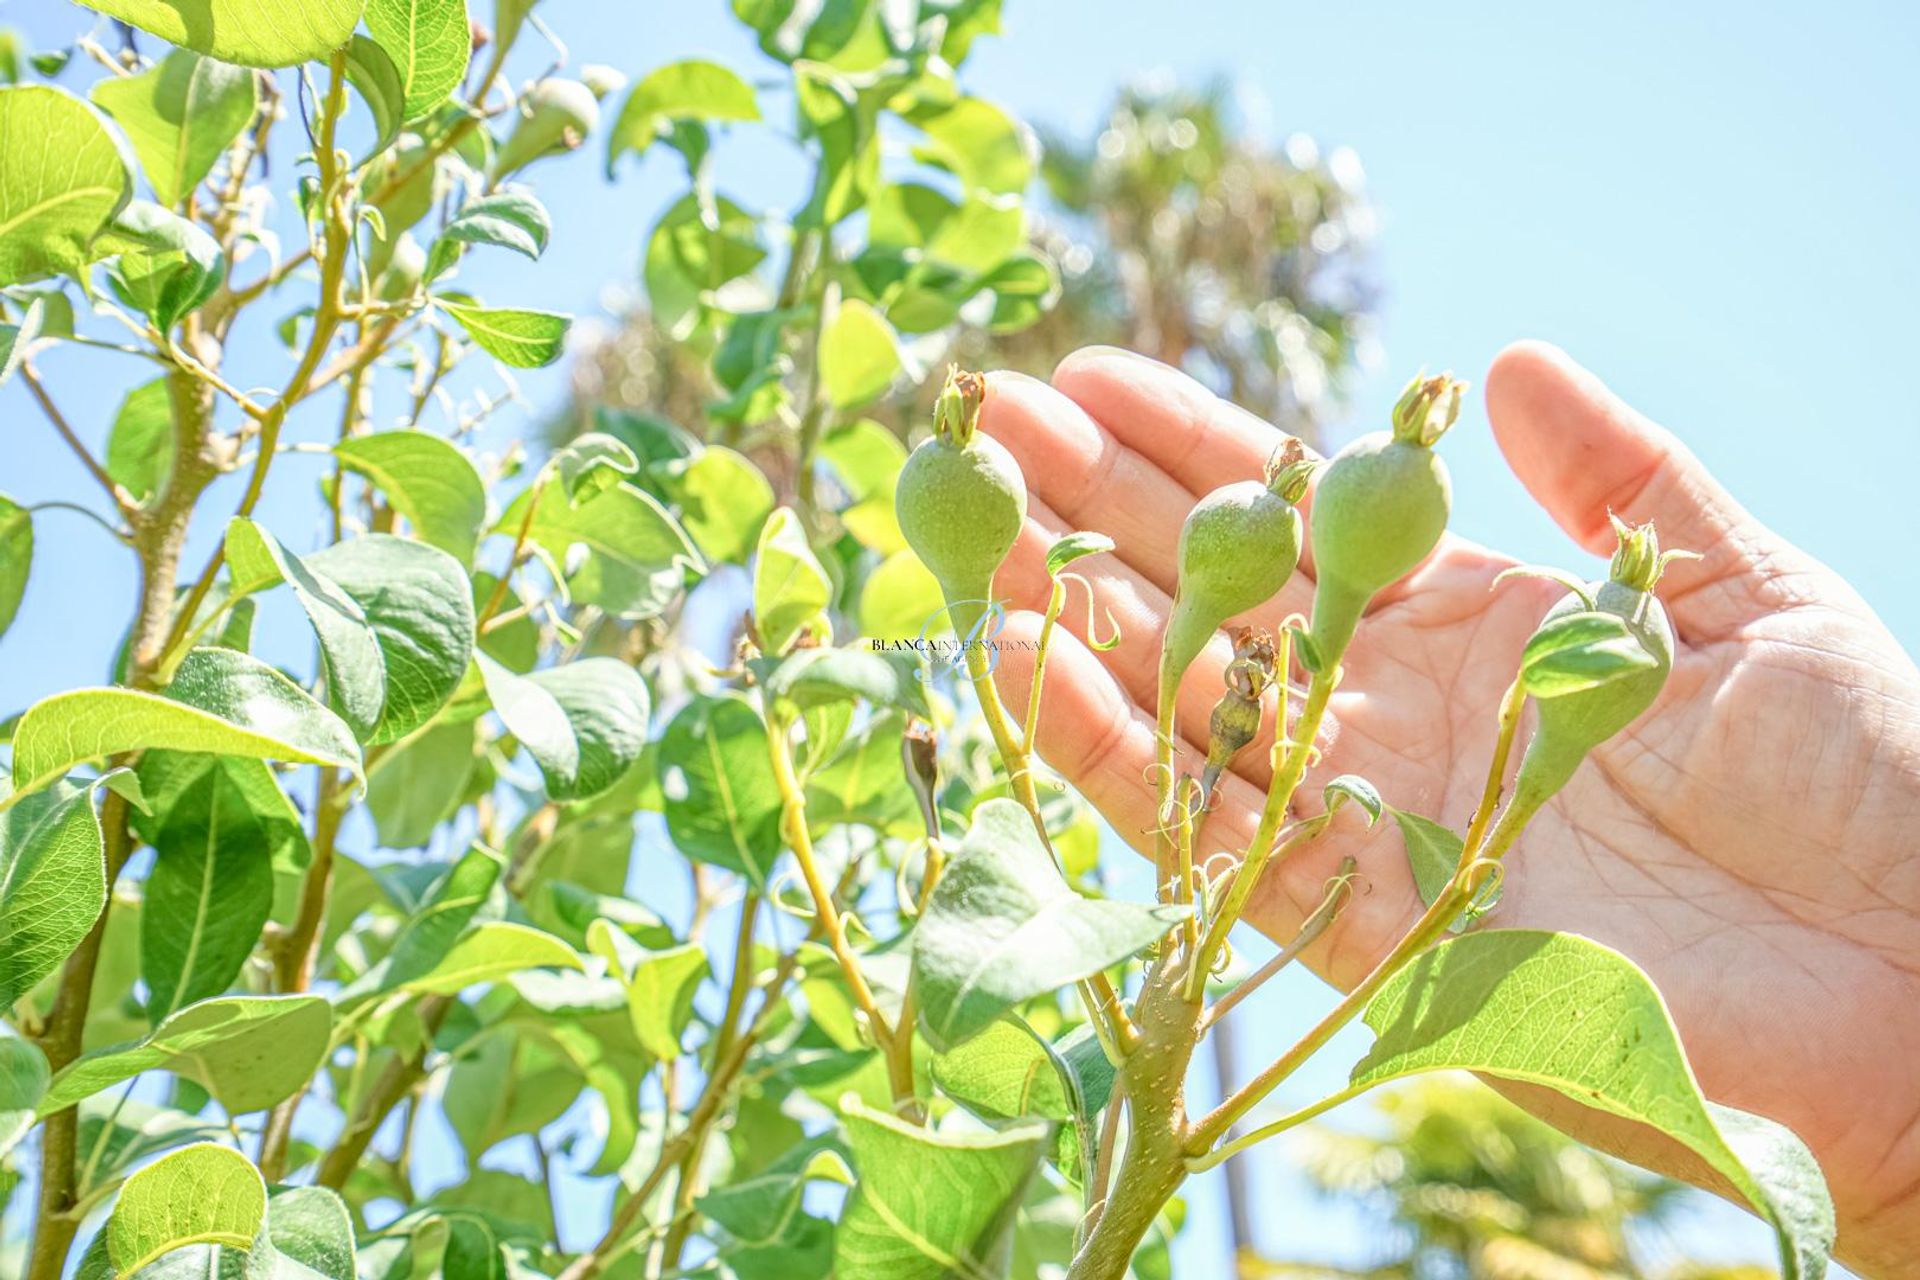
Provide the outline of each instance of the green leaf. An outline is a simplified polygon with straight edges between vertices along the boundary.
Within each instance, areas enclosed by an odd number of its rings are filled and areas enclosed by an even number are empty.
[[[1085,898],[1068,886],[1041,842],[1025,809],[1011,800],[993,798],[976,807],[971,826],[913,932],[913,963],[922,1005],[921,1029],[936,1050],[947,1051],[984,1030],[1004,1013],[1032,997],[1048,993],[1121,962],[1157,940],[1186,915],[1185,909]]]
[[[4,1156],[36,1123],[35,1109],[51,1077],[44,1053],[35,1045],[0,1026],[0,1158]]]
[[[348,82],[359,92],[373,119],[375,139],[368,151],[369,158],[385,151],[398,137],[404,119],[405,89],[400,71],[391,55],[378,42],[356,33],[348,44],[345,65]]]
[[[126,157],[102,121],[85,103],[56,88],[40,86],[0,87],[0,286],[53,274],[78,274],[91,259],[91,242],[129,201],[132,186]]]
[[[503,870],[501,858],[477,844],[451,865],[434,881],[415,908],[407,910],[405,923],[385,957],[337,994],[343,1008],[367,997],[401,989],[433,972],[445,959],[492,894]]]
[[[177,209],[211,171],[218,158],[250,122],[257,102],[253,72],[208,58],[187,49],[176,49],[150,70],[130,77],[108,77],[95,83],[88,96],[114,119],[126,134],[160,205]]]
[[[1367,815],[1367,824],[1370,828],[1381,817],[1384,805],[1377,789],[1365,779],[1357,775],[1347,774],[1338,776],[1326,784],[1323,790],[1323,802],[1329,815],[1337,811],[1341,804],[1348,801],[1358,804]],[[1451,865],[1448,870],[1449,879],[1452,872]]]
[[[1049,549],[1046,559],[1046,567],[1050,577],[1057,577],[1062,570],[1077,560],[1093,555],[1111,552],[1115,546],[1114,540],[1104,534],[1083,531],[1068,534],[1055,541]]]
[[[428,279],[437,278],[456,259],[461,245],[471,243],[503,247],[535,260],[545,252],[551,233],[551,221],[546,209],[530,190],[512,185],[503,190],[468,201],[441,233],[432,250],[427,271]]]
[[[617,617],[634,620],[655,617],[679,595],[688,573],[704,573],[707,566],[689,537],[656,498],[631,484],[617,483],[570,503],[549,492],[540,499],[528,534],[567,583],[574,603],[592,605]],[[495,528],[516,534],[530,497],[524,493],[501,518]],[[584,556],[575,556],[574,547],[584,548]]]
[[[89,1052],[56,1074],[38,1109],[43,1118],[148,1070],[171,1072],[201,1084],[231,1116],[264,1110],[288,1097],[307,1083],[326,1055],[332,1022],[329,1001],[316,995],[223,996],[193,1004],[172,1015],[142,1041]]]
[[[0,1008],[7,1009],[57,969],[93,927],[105,904],[107,891],[102,835],[90,788],[62,782],[0,814]]]
[[[311,1186],[280,1186],[270,1190],[267,1217],[267,1239],[276,1252],[324,1280],[355,1280],[355,1238],[352,1220],[345,1202],[329,1189]],[[277,1273],[273,1280],[295,1280]]]
[[[172,408],[167,379],[163,376],[137,386],[121,400],[108,436],[105,463],[108,475],[137,501],[145,503],[158,493],[171,471],[174,450]]]
[[[43,336],[62,336],[47,332],[46,319],[50,308],[45,296],[30,301],[17,324],[0,323],[0,383],[4,383],[23,362],[35,341]],[[66,336],[71,336],[71,318],[69,310]],[[65,302],[64,295],[54,291],[49,295]]]
[[[428,722],[459,686],[474,651],[475,612],[464,567],[449,554],[425,544],[386,534],[372,534],[323,549],[305,559],[313,570],[336,584],[359,605],[376,639],[385,672],[385,698],[371,742],[394,742]]]
[[[629,1017],[635,1035],[642,1047],[659,1060],[672,1060],[681,1053],[681,1037],[692,1019],[694,998],[710,971],[704,948],[692,943],[657,952],[649,952],[605,919],[598,919],[588,928],[588,950],[606,960],[625,990]]]
[[[582,497],[598,494],[640,471],[640,462],[633,448],[619,437],[605,432],[589,431],[576,436],[554,452],[549,463],[569,502],[577,504]]]
[[[994,1022],[974,1038],[931,1060],[932,1079],[944,1092],[990,1123],[1039,1118],[1066,1122],[1072,1113],[1064,1082],[1041,1041],[1013,1021]]]
[[[256,67],[285,67],[323,58],[347,42],[360,17],[362,0],[85,0],[87,6],[151,33],[169,42],[230,63]]]
[[[1010,258],[978,281],[978,288],[992,292],[995,306],[986,328],[993,333],[1017,332],[1032,325],[1057,301],[1061,287],[1059,272],[1051,259],[1037,252],[1026,252]]]
[[[214,773],[222,776],[215,786],[223,799],[246,805],[247,822],[260,825],[266,831],[270,861],[277,872],[303,871],[311,856],[301,815],[279,786],[272,768],[258,759],[159,750],[143,753],[135,773],[147,804],[146,812],[136,810],[132,820],[135,830],[146,843],[158,845],[161,824],[170,810]]]
[[[243,1250],[250,1249],[266,1218],[267,1191],[259,1170],[239,1151],[210,1142],[177,1150],[134,1174],[123,1186],[105,1229],[108,1255],[119,1275],[130,1276],[164,1255],[193,1244],[213,1244]]]
[[[116,255],[107,272],[113,291],[124,303],[146,315],[157,329],[166,330],[210,298],[226,274],[224,254],[212,236],[193,222],[152,202],[137,199],[128,204],[94,243],[94,253]]]
[[[14,793],[0,802],[1,809],[50,783],[77,765],[123,752],[160,748],[343,767],[360,776],[360,752],[347,725],[278,672],[246,654],[224,649],[196,649],[186,656],[163,695],[122,688],[82,689],[55,695],[31,706],[21,717],[14,736]]]
[[[830,403],[844,409],[861,404],[884,392],[903,368],[896,334],[884,318],[867,303],[851,298],[841,304],[821,334],[819,360],[823,388]]]
[[[1774,1226],[1779,1236],[1783,1274],[1791,1280],[1822,1276],[1834,1236],[1834,1210],[1818,1166],[1803,1144],[1781,1125],[1709,1103],[1702,1096],[1663,1000],[1649,979],[1626,956],[1579,936],[1530,930],[1490,930],[1442,942],[1393,977],[1370,1002],[1363,1016],[1379,1037],[1354,1070],[1345,1098],[1384,1082],[1425,1071],[1463,1069],[1551,1088],[1584,1105],[1653,1126],[1687,1147],[1736,1187]]]
[[[747,1178],[738,1175],[696,1199],[698,1210],[726,1231],[732,1242],[754,1246],[768,1246],[792,1241],[807,1184],[815,1179],[851,1184],[853,1178],[836,1137],[825,1135],[802,1141]],[[826,1263],[831,1266],[830,1241]],[[777,1277],[794,1273],[773,1272]]]
[[[560,939],[530,926],[503,921],[487,921],[474,926],[456,941],[435,966],[423,974],[407,979],[396,988],[422,994],[454,995],[472,985],[494,981],[530,969],[548,967],[579,970],[582,966],[577,953]]]
[[[1417,814],[1386,806],[1400,830],[1416,889],[1425,904],[1431,906],[1445,891],[1455,874],[1463,849],[1463,838],[1441,824]],[[1460,933],[1475,919],[1491,909],[1499,897],[1499,880],[1495,878],[1481,890],[1477,900],[1448,926],[1451,933]]]
[[[395,850],[426,846],[439,825],[460,809],[476,766],[474,721],[460,720],[434,724],[395,745],[370,768],[367,802],[381,845]]]
[[[489,698],[504,724],[539,763],[551,798],[558,800],[584,800],[610,789],[639,759],[648,738],[650,699],[646,684],[632,667],[614,658],[595,656],[520,677],[482,655],[478,660]]]
[[[245,517],[234,517],[229,523],[224,545],[231,591],[239,597],[285,582],[292,589],[319,641],[330,703],[362,741],[372,737],[388,695],[386,670],[379,641],[361,605],[329,576],[316,570],[310,560],[288,553],[264,527]]]
[[[877,640],[906,640],[936,636],[950,629],[944,597],[938,581],[911,550],[902,549],[887,556],[863,583],[859,607],[859,623],[862,635]]]
[[[471,34],[464,0],[366,0],[365,23],[373,38],[390,56],[404,90],[402,116],[409,121],[418,119],[446,100],[459,86],[466,73],[471,52]]]
[[[224,1123],[191,1115],[174,1107],[149,1104],[132,1097],[112,1099],[96,1098],[79,1106],[78,1149],[90,1156],[79,1171],[78,1196],[83,1203],[97,1200],[120,1181],[124,1172],[156,1155],[194,1141],[219,1140],[230,1137]]]
[[[34,546],[34,538],[31,511],[0,493],[0,635],[4,635],[17,615],[28,581]]]
[[[766,696],[772,702],[787,702],[802,711],[831,702],[861,699],[873,705],[904,710],[925,719],[932,719],[921,663],[916,653],[875,652],[868,649],[815,648],[800,650],[779,661],[759,660],[755,665],[761,675]]]
[[[1622,619],[1608,612],[1582,611],[1563,615],[1544,624],[1528,640],[1521,659],[1521,678],[1527,692],[1536,698],[1549,698],[1588,690],[1658,665],[1658,660],[1643,647]]]
[[[727,121],[755,121],[761,117],[752,87],[726,66],[702,59],[690,59],[663,66],[642,79],[629,95],[609,137],[608,171],[611,175],[615,161],[626,152],[642,153],[665,132],[665,126],[674,120]]]
[[[939,113],[916,121],[927,136],[927,141],[915,149],[915,157],[953,172],[969,190],[978,189],[1003,195],[1023,192],[1033,174],[1033,147],[1026,128],[1000,108],[979,98],[961,98]]]
[[[834,1273],[838,1280],[943,1280],[1004,1275],[1011,1232],[1021,1202],[1047,1148],[1051,1129],[1047,1124],[1022,1125],[991,1133],[934,1132],[868,1109],[850,1097],[842,1106],[846,1134],[860,1180],[842,1215],[836,1241]]]
[[[435,303],[450,315],[482,349],[503,363],[516,368],[537,368],[552,364],[562,356],[571,317],[557,313],[526,309],[489,308],[436,296]]]
[[[792,509],[783,507],[773,512],[762,527],[756,551],[753,586],[753,613],[761,644],[768,654],[781,654],[793,640],[804,634],[820,639],[831,633],[825,611],[832,598],[832,583],[809,545],[799,518]]]
[[[697,320],[703,299],[726,284],[753,271],[766,257],[758,220],[731,200],[716,196],[709,203],[691,192],[666,211],[650,233],[643,272],[655,322],[674,338],[686,338]]]
[[[183,1006],[228,990],[252,951],[272,910],[274,890],[273,854],[276,837],[270,818],[257,812],[250,798],[223,768],[204,769],[193,784],[173,795],[159,817],[154,838],[156,858],[145,885],[140,931],[142,976],[149,987],[148,1017],[157,1024]]]
[[[682,524],[709,562],[745,562],[755,545],[765,520],[775,507],[775,494],[769,481],[745,456],[722,446],[708,446],[673,480],[673,497],[680,509]]]
[[[918,804],[907,782],[902,759],[902,740],[905,718],[896,711],[874,716],[858,739],[843,743],[836,754],[805,777],[806,811],[810,826],[819,831],[834,825],[862,823],[884,833],[891,824],[914,820],[909,830],[919,834]]]
[[[397,430],[344,439],[334,449],[343,466],[366,477],[410,524],[420,539],[454,556],[463,565],[471,564],[486,517],[486,492],[478,473],[464,451],[437,435],[417,430]]]
[[[752,704],[735,694],[694,697],[671,721],[661,738],[659,752],[664,817],[673,842],[685,856],[745,875],[757,887],[764,888],[780,848],[781,798],[773,774],[765,724]]]

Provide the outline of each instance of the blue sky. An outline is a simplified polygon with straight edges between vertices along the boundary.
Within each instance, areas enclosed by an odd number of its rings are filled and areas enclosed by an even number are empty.
[[[1920,333],[1920,171],[1912,163],[1920,97],[1911,69],[1920,48],[1920,12],[1905,4],[1848,2],[1809,6],[1486,3],[1468,7],[1135,0],[1009,0],[1005,39],[981,42],[967,73],[972,88],[1035,120],[1083,132],[1098,121],[1116,83],[1151,72],[1232,79],[1255,125],[1276,139],[1298,130],[1359,152],[1383,220],[1376,258],[1384,285],[1384,363],[1358,386],[1345,431],[1377,423],[1400,381],[1418,365],[1445,366],[1477,381],[1494,351],[1523,335],[1555,340],[1684,437],[1751,510],[1849,577],[1911,651],[1920,643],[1920,604],[1909,559],[1919,538],[1920,398],[1906,385]],[[557,229],[543,263],[496,262],[474,280],[490,300],[594,313],[635,279],[640,241],[676,177],[659,155],[604,186],[598,146],[537,171]],[[0,645],[0,712],[102,677],[133,589],[130,559],[93,526],[55,510],[41,520],[42,557],[19,622]],[[696,53],[762,69],[720,0],[644,5],[552,0],[542,8],[581,61],[607,62],[633,74]],[[1577,564],[1581,559],[1504,470],[1477,405],[1448,438],[1459,531],[1531,559]],[[93,497],[17,383],[0,389],[0,489],[25,502]],[[1258,1162],[1263,1242],[1277,1248],[1307,1232],[1318,1256],[1365,1260],[1360,1225],[1308,1203],[1279,1160]],[[60,353],[41,362],[82,435],[97,445],[130,374],[114,357]],[[721,185],[750,208],[792,205],[801,170],[773,145],[742,139],[722,149]],[[1246,1056],[1273,1053],[1321,1007],[1324,991],[1305,978],[1261,998]],[[1682,1235],[1689,1250],[1758,1260],[1769,1252],[1764,1232],[1733,1209],[1702,1212]],[[0,14],[41,46],[64,42],[89,22],[84,11],[56,0],[12,0]],[[1194,1275],[1217,1274],[1222,1229],[1216,1197],[1196,1187],[1184,1256]],[[289,537],[314,515],[313,470],[276,466],[268,504]],[[1351,1031],[1317,1069],[1293,1081],[1278,1106],[1318,1096],[1365,1046]],[[526,410],[500,418],[498,438],[522,432],[561,394],[558,375],[521,378]],[[286,361],[269,333],[242,335],[233,354],[266,383],[284,376]],[[213,497],[189,562],[196,567],[235,491]],[[331,424],[297,416],[291,433],[316,440]]]

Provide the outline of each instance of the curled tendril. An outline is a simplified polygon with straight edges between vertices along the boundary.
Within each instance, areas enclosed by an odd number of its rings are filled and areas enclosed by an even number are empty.
[[[919,913],[918,894],[908,891],[908,873],[915,854],[921,854],[923,872],[925,864],[924,859],[927,849],[927,841],[921,840],[915,842],[900,858],[896,866],[894,877],[897,909],[903,917],[910,920],[917,918]]]
[[[810,896],[800,893],[793,872],[787,871],[779,874],[769,882],[767,899],[774,908],[796,919],[811,922],[817,918]],[[792,890],[792,897],[787,896]]]
[[[1223,942],[1215,956],[1208,970],[1209,977],[1217,977],[1228,971],[1233,959],[1233,947],[1230,939]]]
[[[1169,790],[1177,780],[1175,772],[1171,765],[1156,761],[1147,765],[1142,772],[1143,781],[1157,790],[1164,774]]]
[[[1470,900],[1477,901],[1498,890],[1504,881],[1505,867],[1501,859],[1478,856],[1464,869]],[[1475,883],[1475,874],[1484,867],[1488,872],[1487,878]]]
[[[1089,581],[1076,572],[1063,571],[1056,576],[1064,590],[1066,583],[1078,583],[1087,594],[1087,620],[1086,633],[1088,647],[1099,652],[1110,651],[1120,644],[1122,637],[1121,629],[1110,608],[1104,608],[1111,636],[1103,641],[1096,636],[1096,603],[1094,589]]]

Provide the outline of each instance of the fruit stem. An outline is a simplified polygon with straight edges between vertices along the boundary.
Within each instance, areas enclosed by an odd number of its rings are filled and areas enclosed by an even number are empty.
[[[789,736],[792,723],[791,714],[776,712],[769,716],[769,753],[783,808],[782,833],[793,852],[813,902],[819,923],[857,1006],[868,1020],[871,1033],[886,1060],[896,1110],[904,1113],[917,1106],[911,1057],[911,1027],[905,1028],[905,1035],[896,1035],[880,1008],[846,936],[843,919],[818,866],[807,824],[804,795],[793,765]]]
[[[955,602],[949,593],[949,613],[962,644],[968,675],[1015,800],[1027,811],[1042,844],[1064,876],[1066,869],[1051,841],[1040,806],[1028,752],[1024,749],[1025,734],[1016,734],[999,699],[984,640],[975,637],[973,625],[963,625],[963,621],[977,622],[982,609]],[[1138,1037],[1106,973],[1099,973],[1077,985],[1102,1045],[1116,1062],[1125,1057]]]

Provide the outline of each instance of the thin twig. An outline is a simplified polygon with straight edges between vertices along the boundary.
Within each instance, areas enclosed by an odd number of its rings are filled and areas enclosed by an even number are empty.
[[[139,508],[128,493],[117,484],[82,442],[65,417],[53,402],[38,374],[29,361],[19,366],[19,372],[31,395],[62,439],[94,480],[99,484],[122,514],[130,515]]]

